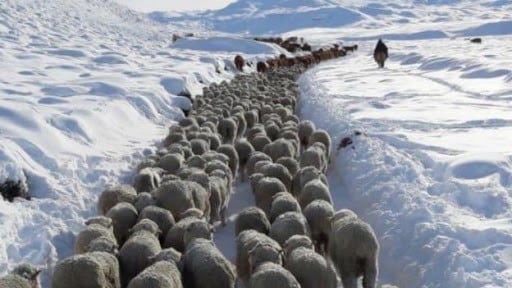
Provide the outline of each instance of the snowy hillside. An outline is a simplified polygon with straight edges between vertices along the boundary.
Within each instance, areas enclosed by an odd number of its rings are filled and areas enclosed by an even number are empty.
[[[155,149],[166,133],[169,124],[181,118],[190,105],[187,95],[201,94],[202,86],[233,78],[233,54],[240,53],[247,58],[261,59],[284,52],[278,47],[244,39],[248,35],[275,34],[298,35],[317,45],[341,41],[359,43],[359,50],[349,56],[322,64],[305,73],[300,79],[301,97],[300,118],[310,119],[330,133],[336,146],[343,137],[350,137],[353,143],[335,154],[328,175],[336,207],[352,209],[373,226],[381,244],[379,283],[407,287],[512,287],[512,149],[509,143],[512,138],[511,100],[512,96],[512,24],[510,16],[512,1],[473,0],[469,1],[443,0],[431,1],[239,0],[220,10],[192,14],[161,11],[145,15],[105,0],[2,0],[0,4],[0,160],[0,183],[6,179],[26,179],[33,197],[31,201],[0,202],[0,275],[20,262],[29,262],[51,268],[57,260],[71,255],[75,235],[83,226],[83,220],[96,214],[96,197],[109,184],[130,182],[134,165]],[[238,183],[229,208],[230,222],[215,235],[216,242],[228,258],[234,259],[233,220],[237,212],[253,203],[246,183]],[[371,55],[375,39],[381,37],[388,43],[391,56],[384,69],[377,69]],[[172,43],[173,33],[196,35]],[[471,44],[465,37],[482,36],[483,44]],[[48,287],[49,269],[43,276],[43,287]]]

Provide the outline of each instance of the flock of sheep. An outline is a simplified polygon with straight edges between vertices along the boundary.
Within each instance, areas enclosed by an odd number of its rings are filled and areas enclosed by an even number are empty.
[[[378,274],[377,261],[379,246],[372,228],[349,209],[335,211],[325,173],[329,162],[332,143],[329,134],[309,121],[300,121],[295,112],[299,91],[294,79],[308,67],[297,61],[294,65],[273,67],[264,73],[239,74],[229,83],[213,84],[203,90],[203,95],[196,98],[187,117],[171,127],[161,149],[140,164],[131,185],[122,185],[104,190],[98,200],[98,212],[102,215],[86,220],[86,226],[76,237],[74,255],[58,262],[53,271],[52,288],[136,288],[141,287],[178,288],[232,288],[242,283],[249,288],[287,287],[318,288],[337,288],[339,275],[345,288],[355,288],[359,277],[363,277],[363,288],[374,288]],[[232,191],[232,186],[237,177],[251,184],[255,205],[240,212],[235,220],[236,261],[234,266],[213,243],[214,222],[219,221],[226,226],[226,211]],[[37,288],[37,271],[28,265],[22,265],[0,281],[0,287]],[[335,46],[327,51],[344,51]],[[326,53],[328,59],[340,54]]]

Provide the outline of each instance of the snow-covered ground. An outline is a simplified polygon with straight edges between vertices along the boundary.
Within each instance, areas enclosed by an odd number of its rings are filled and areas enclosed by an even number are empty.
[[[512,43],[511,1],[471,0],[404,1],[266,0],[239,0],[220,10],[191,14],[163,13],[141,14],[105,0],[3,0],[0,4],[0,180],[27,177],[33,201],[0,202],[0,275],[19,262],[29,262],[49,267],[71,253],[75,233],[80,230],[84,219],[96,213],[95,205],[98,194],[109,184],[129,182],[133,167],[164,138],[168,124],[184,116],[180,109],[189,106],[187,98],[178,94],[199,94],[203,85],[233,78],[231,59],[236,52],[255,59],[282,53],[277,47],[244,39],[246,33],[299,35],[319,45],[341,40],[359,43],[359,50],[344,58],[318,65],[300,78],[302,94],[300,116],[329,131],[337,144],[344,137],[352,137],[353,144],[336,152],[328,176],[337,208],[347,207],[356,211],[375,228],[381,244],[380,283],[406,287],[512,287],[512,150],[509,143],[512,138],[512,62],[510,58]],[[229,209],[231,221],[239,210],[253,203],[247,183],[237,183]],[[392,53],[385,69],[377,69],[371,57],[374,40],[382,36]],[[234,256],[232,220],[226,228],[220,228],[215,237],[216,243],[231,260]],[[196,36],[171,43],[172,34],[192,32]],[[465,37],[482,36],[483,44],[470,44]],[[48,270],[43,278],[43,286],[48,287]]]

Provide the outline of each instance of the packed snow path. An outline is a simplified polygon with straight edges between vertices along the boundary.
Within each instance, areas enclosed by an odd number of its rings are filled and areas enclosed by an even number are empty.
[[[510,287],[512,283],[510,267],[512,257],[511,168],[512,161],[508,141],[512,127],[510,92],[506,90],[508,78],[493,72],[500,69],[490,69],[502,55],[491,55],[490,46],[478,46],[479,51],[453,54],[460,43],[449,40],[440,41],[394,42],[391,58],[384,69],[378,69],[371,56],[374,42],[363,44],[359,51],[348,57],[324,63],[306,72],[299,81],[302,95],[299,105],[301,119],[312,119],[318,127],[325,129],[332,135],[335,146],[343,137],[350,137],[353,143],[339,151],[328,173],[331,189],[337,209],[344,207],[352,209],[373,226],[380,242],[380,283],[387,283],[403,287]],[[489,53],[486,57],[470,57],[482,52]],[[357,130],[364,133],[355,137]]]

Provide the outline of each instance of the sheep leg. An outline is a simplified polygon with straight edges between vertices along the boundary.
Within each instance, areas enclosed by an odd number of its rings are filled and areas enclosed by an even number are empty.
[[[354,274],[350,273],[344,273],[341,277],[341,278],[343,285],[344,288],[357,288],[357,278]]]
[[[225,215],[226,208],[225,207],[221,209],[220,213],[221,223],[224,228],[226,226],[226,222]]]
[[[366,262],[364,266],[363,279],[363,288],[374,288],[375,286],[378,271],[377,266],[376,259],[368,259],[370,260]]]

